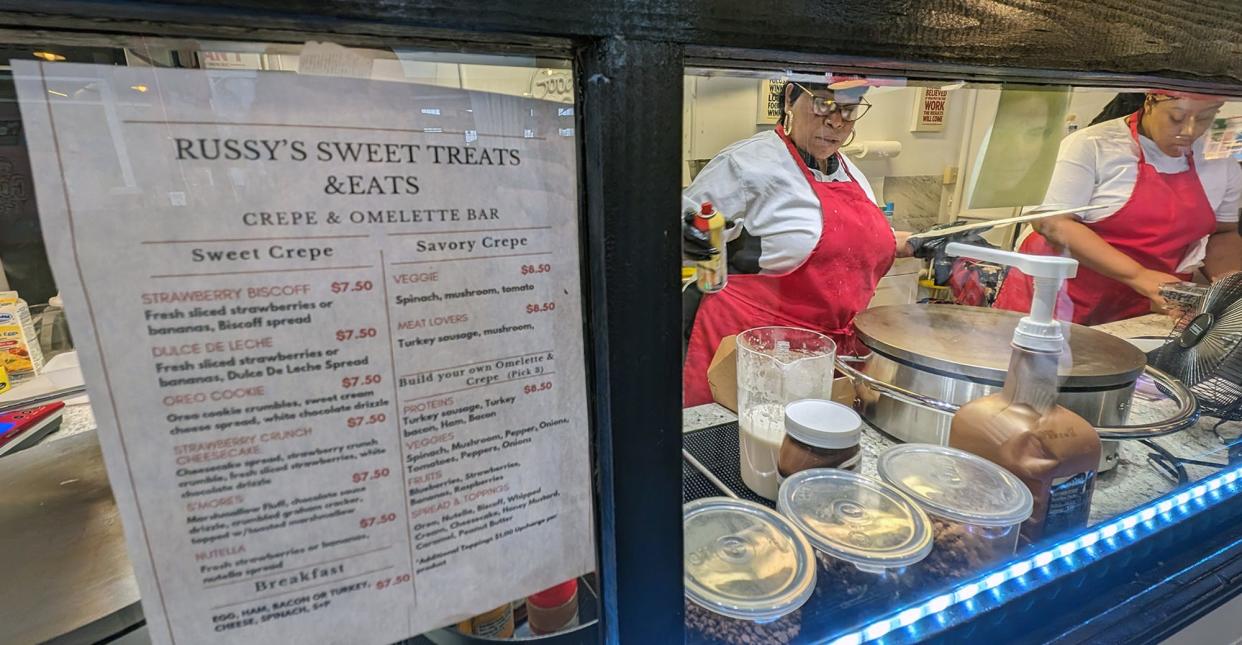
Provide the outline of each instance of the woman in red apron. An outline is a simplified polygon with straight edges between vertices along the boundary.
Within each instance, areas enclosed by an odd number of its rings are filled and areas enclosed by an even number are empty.
[[[722,338],[751,328],[763,326],[794,326],[821,332],[837,340],[839,353],[853,352],[852,323],[855,315],[869,303],[879,280],[891,266],[897,249],[894,234],[880,210],[841,159],[835,160],[850,180],[822,181],[806,163],[817,163],[822,178],[829,161],[852,131],[853,123],[865,110],[864,103],[838,103],[819,87],[815,92],[792,82],[786,88],[787,113],[775,133],[818,200],[822,227],[817,244],[801,264],[782,274],[730,275],[725,290],[704,296],[695,316],[683,373],[684,403],[686,407],[712,402],[706,370]]]
[[[1164,304],[1158,293],[1161,283],[1191,279],[1191,274],[1178,270],[1194,246],[1231,225],[1221,225],[1196,168],[1192,144],[1208,129],[1222,102],[1209,97],[1149,95],[1140,110],[1124,119],[1137,155],[1137,174],[1130,197],[1112,216],[1089,224],[1070,217],[1044,219],[1019,247],[1022,252],[1047,255],[1061,254],[1064,248],[1081,263],[1076,277],[1066,282],[1066,288],[1058,304],[1058,317],[1089,326],[1150,314],[1153,304]],[[1005,278],[994,307],[1023,312],[1030,311],[1032,279],[1013,268]],[[1184,155],[1188,166],[1183,172],[1161,173],[1147,160],[1139,134],[1153,141],[1166,156]],[[1087,203],[1108,203],[1095,193]],[[1117,127],[1121,124],[1106,122],[1092,128]],[[1096,170],[1096,176],[1108,178],[1112,173]],[[1055,174],[1050,192],[1057,189]],[[1086,137],[1090,129],[1074,135]]]

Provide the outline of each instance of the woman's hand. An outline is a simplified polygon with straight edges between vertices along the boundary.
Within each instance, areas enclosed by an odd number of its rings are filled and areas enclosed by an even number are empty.
[[[1160,294],[1160,289],[1163,285],[1173,282],[1179,282],[1180,278],[1176,276],[1162,272],[1144,268],[1125,281],[1128,286],[1151,301],[1153,310],[1158,312],[1169,313],[1172,307]]]
[[[908,239],[913,233],[909,231],[894,231],[894,235],[896,243],[896,257],[901,258],[913,256],[914,250]]]

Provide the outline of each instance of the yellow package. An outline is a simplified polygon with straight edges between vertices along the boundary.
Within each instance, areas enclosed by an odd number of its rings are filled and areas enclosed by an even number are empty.
[[[15,291],[0,292],[0,365],[7,373],[7,381],[12,385],[35,377],[43,367],[44,361],[27,304],[18,297]]]
[[[7,371],[0,365],[0,395],[6,393],[10,388],[10,383],[7,375]]]

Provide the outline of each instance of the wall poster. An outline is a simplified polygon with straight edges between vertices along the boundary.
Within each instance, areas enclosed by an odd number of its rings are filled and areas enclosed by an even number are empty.
[[[944,90],[923,87],[919,87],[915,96],[913,121],[910,130],[914,132],[941,132],[945,128],[948,99],[948,92]]]
[[[151,635],[159,643],[253,642],[390,643],[490,609],[595,569],[579,259],[574,120],[558,103],[408,83],[247,71],[163,69],[13,61],[45,238],[82,358],[110,479],[122,514]]]
[[[778,122],[783,112],[785,80],[776,79],[774,80],[764,80],[760,82],[760,88],[758,93],[757,118],[757,124],[774,124]]]

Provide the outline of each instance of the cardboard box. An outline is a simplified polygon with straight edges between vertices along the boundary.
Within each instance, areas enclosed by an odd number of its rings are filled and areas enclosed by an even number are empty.
[[[707,376],[713,399],[719,404],[736,413],[737,409],[736,344],[736,336],[726,336],[720,343],[707,371]]]
[[[707,370],[707,376],[712,395],[716,403],[736,413],[737,409],[737,373],[736,336],[726,336],[721,342]],[[846,405],[853,406],[855,398],[855,390],[852,382],[845,376],[834,378],[832,385],[831,400]]]

